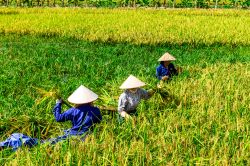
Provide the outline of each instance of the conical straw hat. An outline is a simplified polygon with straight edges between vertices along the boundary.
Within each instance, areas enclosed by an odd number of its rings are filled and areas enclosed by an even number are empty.
[[[176,60],[176,58],[172,56],[172,55],[167,52],[162,56],[162,57],[157,60],[160,61],[172,61]]]
[[[140,87],[145,86],[145,83],[140,80],[134,76],[132,75],[130,75],[123,83],[120,87],[120,89],[129,89],[136,88]]]
[[[89,103],[96,100],[98,97],[99,96],[84,86],[82,85],[77,89],[69,96],[68,101],[75,104],[80,104]]]

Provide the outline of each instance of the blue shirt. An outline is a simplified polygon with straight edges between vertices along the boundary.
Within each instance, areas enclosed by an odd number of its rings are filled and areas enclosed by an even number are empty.
[[[170,77],[174,75],[177,75],[178,74],[177,71],[172,63],[170,63],[167,68],[162,64],[161,63],[158,67],[157,65],[156,74],[156,75],[159,80],[161,80],[163,76],[167,76]]]
[[[81,135],[90,129],[95,123],[99,123],[102,119],[102,117],[99,109],[90,105],[86,104],[87,105],[82,105],[76,108],[73,107],[69,109],[63,113],[61,113],[61,103],[57,103],[53,111],[56,121],[59,122],[69,121],[69,119],[72,123],[72,127],[69,131],[69,134],[72,135]]]
[[[11,136],[4,141],[2,142],[0,142],[0,148],[12,147],[13,151],[15,151],[20,147],[24,145],[25,146],[32,147],[38,144],[38,139],[32,138],[25,135],[21,133],[13,133]]]

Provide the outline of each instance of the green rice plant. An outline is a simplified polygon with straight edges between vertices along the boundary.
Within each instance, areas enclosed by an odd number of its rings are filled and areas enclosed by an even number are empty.
[[[97,106],[110,106],[116,109],[119,95],[124,92],[118,88],[129,75],[133,74],[146,83],[145,89],[151,89],[157,87],[158,81],[155,76],[155,70],[158,64],[157,59],[167,51],[176,57],[175,65],[183,67],[183,72],[164,85],[163,90],[156,89],[157,93],[149,100],[141,102],[137,110],[139,115],[131,120],[120,123],[116,119],[117,113],[107,114],[102,110],[103,120],[88,137],[85,142],[80,142],[75,138],[51,146],[44,144],[31,149],[23,148],[12,154],[9,150],[0,151],[0,165],[136,165],[249,165],[249,146],[250,72],[250,64],[249,35],[243,33],[248,27],[248,11],[224,10],[165,10],[83,9],[7,9],[20,12],[18,14],[1,16],[8,24],[1,19],[0,56],[0,140],[6,139],[12,132],[20,132],[36,138],[45,139],[63,134],[63,130],[70,127],[71,123],[59,123],[55,122],[52,112],[55,101],[55,89],[60,89],[60,96],[68,97],[81,83],[98,94],[100,99],[93,103]],[[40,93],[33,87],[40,87]],[[63,105],[63,111],[68,108]],[[236,23],[238,27],[232,28]]]

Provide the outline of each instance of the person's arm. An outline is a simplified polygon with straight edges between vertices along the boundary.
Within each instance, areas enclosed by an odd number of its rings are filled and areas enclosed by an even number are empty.
[[[141,97],[141,98],[145,99],[149,99],[154,93],[153,91],[150,92],[149,90],[149,92],[143,89],[139,89],[139,93]]]
[[[156,72],[156,76],[160,81],[162,79],[161,70],[161,68],[159,67],[157,67]]]
[[[121,113],[123,111],[125,111],[126,106],[128,102],[125,94],[124,93],[120,95],[122,96],[119,97],[118,106],[118,112]]]
[[[125,95],[126,94],[122,94],[119,98],[118,107],[118,111],[121,116],[125,118],[129,118],[130,116],[125,110],[126,106],[128,103],[128,101]]]
[[[169,69],[171,73],[171,75],[178,75],[178,72],[174,65],[171,63],[169,65]]]
[[[55,118],[57,122],[63,122],[69,120],[71,120],[72,109],[70,109],[66,111],[63,113],[61,113],[62,100],[57,100],[56,104],[53,110],[53,113]]]

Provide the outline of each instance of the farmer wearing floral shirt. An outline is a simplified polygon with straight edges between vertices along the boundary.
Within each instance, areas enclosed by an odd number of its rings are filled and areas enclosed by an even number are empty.
[[[158,61],[160,61],[160,65],[156,67],[158,68],[156,70],[156,75],[158,79],[164,81],[170,79],[172,76],[177,75],[178,75],[178,71],[177,70],[173,64],[170,62],[175,60],[177,59],[168,53],[168,52],[164,54]]]
[[[64,135],[59,137],[48,140],[52,143],[55,143],[61,140],[63,140],[67,138],[71,135],[83,135],[83,136],[90,130],[91,130],[94,125],[94,124],[98,123],[102,120],[102,116],[101,115],[100,110],[92,105],[92,102],[96,100],[99,97],[95,93],[90,90],[82,85],[78,88],[78,89],[74,91],[72,95],[68,98],[68,101],[76,105],[73,107],[69,109],[63,113],[61,113],[61,107],[63,103],[63,101],[59,99],[56,104],[53,111],[56,121],[59,122],[71,121],[72,123],[72,128],[68,130],[66,130]]]
[[[141,99],[148,99],[152,96],[153,92],[154,91],[149,91],[149,92],[145,90],[140,88],[141,87],[145,86],[145,83],[141,81],[135,77],[131,75],[127,78],[127,79],[121,86],[120,88],[126,90],[120,95],[118,105],[118,112],[121,118],[130,118],[130,115],[135,114],[136,114],[136,109]]]

